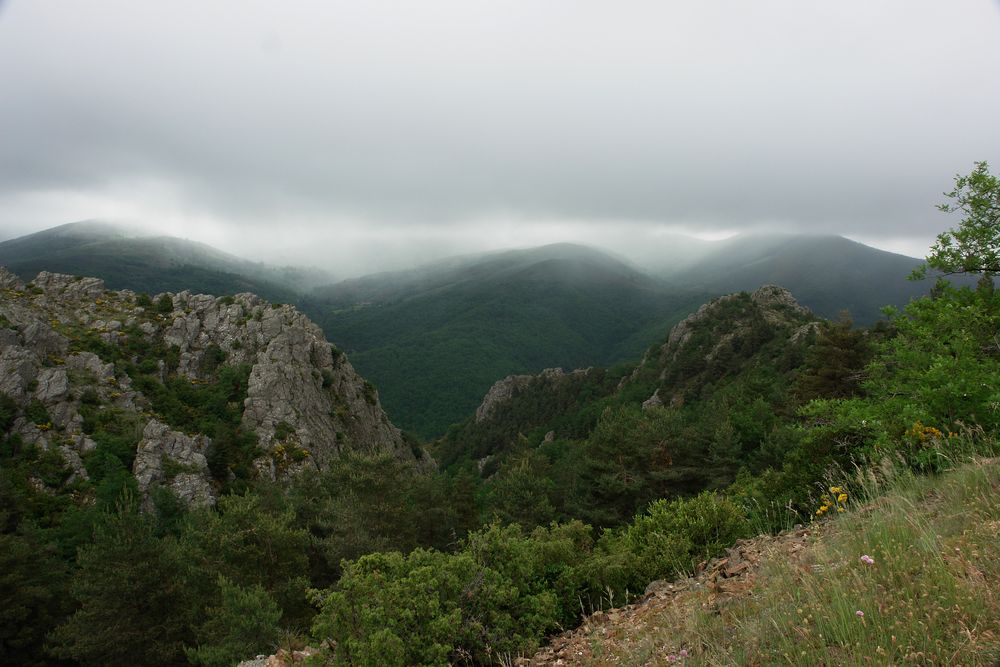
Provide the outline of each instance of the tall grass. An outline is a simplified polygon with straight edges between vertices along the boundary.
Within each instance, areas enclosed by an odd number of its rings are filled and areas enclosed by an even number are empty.
[[[673,664],[671,659],[683,647],[689,655],[677,662],[692,665],[1000,665],[1000,462],[980,459],[938,476],[916,476],[892,466],[857,471],[842,485],[850,489],[850,510],[827,522],[799,555],[790,559],[777,542],[757,577],[753,596],[735,599],[720,608],[668,609],[657,626],[671,629],[650,634],[641,648],[617,657],[616,664]]]

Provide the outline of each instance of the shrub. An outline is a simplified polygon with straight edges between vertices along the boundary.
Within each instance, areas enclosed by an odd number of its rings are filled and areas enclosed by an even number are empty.
[[[585,558],[590,548],[590,530],[579,521],[523,534],[519,527],[493,525],[470,536],[463,550],[456,554],[418,549],[405,556],[397,552],[371,554],[345,564],[343,577],[332,591],[311,593],[321,609],[312,629],[316,636],[333,638],[339,643],[334,662],[345,665],[444,665],[464,662],[491,664],[510,656],[534,650],[540,638],[574,619],[577,603],[573,567]]]
[[[295,433],[295,429],[292,425],[285,421],[280,421],[275,425],[274,434],[275,439],[284,442],[292,435]]]
[[[157,312],[165,314],[171,313],[174,309],[174,303],[172,298],[168,294],[164,294],[156,301],[156,308]]]
[[[615,598],[624,601],[642,592],[651,581],[691,571],[700,563],[719,554],[738,539],[749,535],[751,531],[745,512],[730,499],[707,491],[690,499],[660,500],[651,503],[646,513],[637,516],[633,523],[618,531],[606,531],[597,545],[595,557],[586,563],[583,579],[591,604],[596,604],[606,596],[614,603]]]
[[[25,415],[29,421],[39,426],[48,424],[51,425],[52,419],[43,403],[37,400],[32,400],[25,410]]]
[[[12,426],[17,413],[17,406],[14,400],[5,394],[0,393],[0,433],[6,433]]]

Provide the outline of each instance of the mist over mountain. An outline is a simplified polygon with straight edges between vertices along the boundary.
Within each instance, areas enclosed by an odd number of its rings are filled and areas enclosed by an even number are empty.
[[[546,367],[606,365],[632,358],[663,335],[664,329],[704,300],[699,290],[670,286],[599,250],[571,244],[554,245],[457,259],[419,269],[364,277],[314,291],[301,305],[349,354],[361,372],[378,386],[387,408],[400,425],[425,436],[436,435],[474,409],[485,390],[500,377],[517,372],[537,372]]]
[[[298,291],[332,279],[330,275],[315,269],[270,266],[240,258],[203,243],[169,236],[153,236],[131,228],[98,221],[84,221],[63,225],[0,243],[0,264],[27,281],[43,270],[69,274],[101,277],[110,288],[152,293],[188,290],[198,293],[229,294],[253,292],[275,301],[293,302]]]
[[[439,434],[473,410],[482,394],[498,379],[514,373],[536,373],[545,368],[606,366],[638,357],[649,345],[660,342],[670,326],[710,297],[772,284],[785,285],[798,300],[821,316],[834,318],[846,309],[859,325],[877,321],[884,305],[903,306],[912,298],[928,291],[931,283],[905,279],[919,261],[835,236],[787,235],[742,235],[719,241],[706,241],[678,235],[665,237],[626,258],[596,248],[569,243],[452,257],[412,269],[372,274],[334,283],[322,269],[280,268],[243,259],[204,244],[167,236],[149,236],[127,228],[93,221],[69,224],[0,243],[0,263],[27,280],[42,270],[101,277],[111,287],[151,293],[186,290],[216,294],[257,293],[275,301],[294,303],[321,325],[329,339],[349,353],[358,369],[380,389],[387,410],[402,427],[427,438]]]
[[[928,293],[934,280],[912,281],[907,277],[923,260],[877,249],[840,236],[792,234],[742,234],[724,240],[688,245],[687,255],[664,262],[646,261],[645,266],[654,274],[673,284],[717,295],[743,290],[751,291],[764,284],[776,284],[788,288],[799,301],[823,317],[835,318],[845,309],[858,324],[871,324],[881,318],[881,309],[888,305],[901,307],[911,299]]]

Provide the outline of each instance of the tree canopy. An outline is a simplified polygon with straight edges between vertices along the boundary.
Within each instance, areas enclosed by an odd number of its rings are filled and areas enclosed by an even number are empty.
[[[963,273],[982,274],[987,280],[1000,272],[1000,178],[990,173],[988,162],[976,162],[973,171],[966,176],[956,175],[955,188],[945,194],[951,201],[938,206],[939,210],[947,213],[960,212],[963,216],[958,227],[939,234],[926,259],[926,265],[915,271],[915,277],[922,278],[928,268],[935,269],[947,275]]]

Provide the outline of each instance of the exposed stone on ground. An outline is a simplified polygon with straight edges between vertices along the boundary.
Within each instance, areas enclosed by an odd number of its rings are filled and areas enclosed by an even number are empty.
[[[811,335],[815,335],[819,333],[820,329],[820,323],[815,321],[803,325],[797,329],[795,331],[789,338],[790,343],[795,344],[806,339]]]
[[[520,390],[528,386],[537,376],[529,374],[521,374],[519,375],[510,375],[494,383],[484,397],[475,414],[475,419],[477,423],[484,421],[494,414],[499,406],[508,401]],[[560,368],[551,368],[543,370],[540,376],[548,378],[561,377],[565,372]]]
[[[84,278],[61,274],[41,271],[32,282],[34,286],[54,295],[58,295],[64,299],[70,300],[95,299],[100,297],[105,291],[105,281],[95,278]]]
[[[24,283],[16,275],[2,267],[0,267],[0,289],[7,290],[23,291],[25,287]]]
[[[545,665],[617,665],[622,655],[639,655],[651,634],[670,632],[669,618],[709,612],[717,612],[737,600],[752,595],[761,566],[774,559],[793,563],[801,561],[812,538],[812,528],[798,528],[775,536],[765,536],[739,541],[724,556],[702,564],[696,576],[669,581],[665,580],[650,583],[642,598],[629,606],[592,613],[577,629],[555,636],[532,657],[522,657],[515,660],[516,665],[538,667]],[[689,645],[698,638],[679,636],[671,640],[674,652]]]
[[[307,647],[301,650],[288,651],[285,649],[280,649],[274,654],[269,656],[263,655],[258,655],[255,659],[241,661],[237,667],[288,667],[292,665],[303,664],[311,657],[320,653],[318,649]]]
[[[765,319],[774,324],[782,324],[788,322],[788,317],[781,317],[781,315],[790,312],[800,316],[807,316],[811,314],[809,310],[797,302],[788,289],[775,285],[765,285],[752,293],[751,297],[754,303],[762,308]]]
[[[488,455],[477,460],[477,472],[481,475],[486,468],[496,457],[493,455]]]
[[[661,407],[665,404],[660,396],[660,390],[658,387],[651,397],[642,403],[642,408],[644,411],[653,409],[659,407]]]

